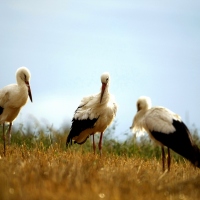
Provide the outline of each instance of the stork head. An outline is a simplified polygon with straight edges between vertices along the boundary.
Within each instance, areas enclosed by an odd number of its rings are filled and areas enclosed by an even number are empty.
[[[143,96],[139,97],[139,99],[137,101],[137,105],[136,103],[137,108],[137,112],[139,112],[141,110],[147,110],[151,108],[151,99],[149,97],[145,96]]]
[[[108,72],[106,72],[101,75],[101,79],[102,85],[101,90],[100,103],[101,103],[103,97],[106,87],[108,87],[109,83],[110,76]]]
[[[28,90],[28,94],[31,101],[32,103],[32,95],[30,86],[29,82],[30,82],[31,75],[29,70],[25,67],[21,67],[17,69],[16,76],[17,81],[18,85],[26,84],[25,85],[27,86]]]

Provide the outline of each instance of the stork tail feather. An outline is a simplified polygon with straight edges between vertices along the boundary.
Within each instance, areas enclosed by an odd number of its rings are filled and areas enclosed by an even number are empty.
[[[193,147],[194,153],[191,160],[190,160],[194,166],[198,167],[199,169],[200,167],[200,150],[197,145],[194,144]]]

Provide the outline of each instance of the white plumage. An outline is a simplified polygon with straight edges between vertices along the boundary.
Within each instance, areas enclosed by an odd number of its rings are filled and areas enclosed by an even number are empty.
[[[28,69],[24,67],[22,67],[17,69],[16,76],[17,84],[11,84],[6,86],[0,90],[0,124],[3,124],[3,128],[4,148],[4,156],[5,154],[5,132],[4,127],[5,123],[9,123],[8,135],[9,139],[9,143],[10,143],[11,135],[11,129],[13,120],[16,118],[20,111],[21,107],[25,105],[27,101],[29,95],[31,102],[32,100],[32,96],[30,87],[29,83],[31,75]]]
[[[109,92],[109,84],[110,78],[109,73],[106,73],[102,74],[101,79],[102,84],[101,91],[99,94],[86,97],[83,98],[73,117],[71,129],[67,139],[66,144],[70,143],[74,139],[75,143],[82,144],[85,142],[90,135],[93,135],[93,143],[94,153],[95,151],[94,134],[98,132],[100,132],[101,133],[99,143],[99,147],[100,153],[101,155],[102,138],[102,134],[111,123],[113,120],[116,114],[117,110],[117,106],[115,102],[114,98]]]
[[[162,107],[151,107],[151,98],[142,96],[138,99],[137,104],[137,109],[138,111],[135,116],[133,122],[132,126],[130,128],[134,131],[146,131],[154,141],[161,145],[162,149],[163,163],[163,171],[165,167],[164,165],[165,159],[164,146],[168,147],[168,172],[170,169],[170,149],[174,150],[177,153],[181,155],[192,162],[195,166],[200,167],[200,151],[198,147],[193,143],[191,135],[186,125],[182,121],[180,116],[166,108]]]

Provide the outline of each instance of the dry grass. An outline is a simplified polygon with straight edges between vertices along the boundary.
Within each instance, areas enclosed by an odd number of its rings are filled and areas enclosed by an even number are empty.
[[[133,199],[177,199],[199,199],[200,195],[200,170],[196,169],[187,162],[183,163],[172,162],[171,172],[163,175],[162,168],[160,160],[152,159],[144,159],[135,157],[119,156],[104,153],[102,157],[96,156],[91,153],[83,153],[81,149],[77,150],[74,149],[62,150],[59,146],[55,145],[46,150],[41,147],[29,149],[25,146],[20,146],[10,145],[7,150],[7,157],[0,157],[0,200],[11,200],[15,199],[20,200],[45,199],[46,200],[50,199],[54,200],[71,199],[85,199],[89,200],[100,199],[110,200]],[[4,147],[0,145],[0,151]]]

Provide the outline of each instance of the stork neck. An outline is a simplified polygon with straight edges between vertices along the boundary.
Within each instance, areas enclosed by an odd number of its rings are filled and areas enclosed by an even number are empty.
[[[108,85],[107,85],[104,91],[103,97],[101,103],[104,103],[108,101],[109,99],[109,90]],[[101,96],[101,93],[100,94]]]
[[[17,74],[16,79],[18,86],[22,86],[26,85],[24,81],[23,81],[19,75],[18,76]]]

